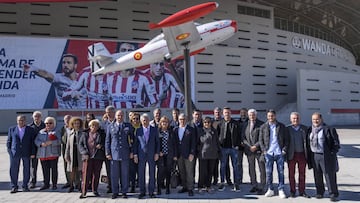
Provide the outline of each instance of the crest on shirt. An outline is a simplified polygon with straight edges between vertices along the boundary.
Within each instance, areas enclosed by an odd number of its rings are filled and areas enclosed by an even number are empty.
[[[131,86],[133,91],[134,90],[135,90],[139,88],[139,83],[137,81],[133,81]]]

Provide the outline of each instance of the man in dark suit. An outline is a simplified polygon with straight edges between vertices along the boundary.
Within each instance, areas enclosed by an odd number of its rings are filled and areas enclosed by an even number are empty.
[[[145,185],[146,187],[145,178],[145,174],[146,162],[149,166],[149,177],[148,190],[150,198],[155,198],[154,192],[155,188],[155,168],[156,162],[159,158],[160,148],[159,136],[158,127],[150,126],[149,123],[150,120],[148,114],[142,114],[140,119],[142,126],[136,132],[136,138],[134,149],[134,162],[139,164],[139,182],[140,192],[139,199],[144,198],[146,192]]]
[[[39,111],[34,111],[32,116],[33,120],[33,122],[28,125],[34,129],[35,137],[39,132],[40,130],[45,128],[45,124],[42,120],[42,113]],[[35,158],[31,158],[30,165],[30,174],[31,178],[30,183],[30,188],[36,188],[37,176],[38,160],[35,156]],[[37,149],[36,147],[35,154],[37,153]]]
[[[183,188],[177,192],[181,193],[188,192],[189,197],[194,195],[193,191],[194,185],[194,170],[195,162],[194,158],[196,149],[196,142],[195,129],[187,125],[186,117],[183,113],[179,115],[179,126],[174,128],[174,138],[176,143],[177,149],[177,156],[179,172],[180,172],[181,183]]]
[[[234,120],[231,116],[231,110],[228,106],[223,109],[223,115],[224,119],[220,121],[219,126],[218,124],[217,130],[219,133],[219,139],[221,147],[221,163],[220,168],[221,180],[221,184],[218,189],[220,191],[225,191],[225,185],[224,183],[225,179],[225,168],[228,161],[228,156],[230,156],[232,164],[233,170],[234,180],[235,184],[233,189],[236,193],[240,191],[240,177],[238,161],[239,160],[238,153],[241,146],[241,130],[238,122]]]
[[[260,127],[264,122],[258,119],[257,118],[257,111],[254,109],[248,109],[248,120],[243,123],[242,129],[242,133],[243,141],[245,148],[245,153],[247,156],[249,168],[250,179],[252,187],[250,192],[257,192],[259,195],[264,193],[263,192],[266,180],[265,163],[264,157],[261,152],[259,138]],[[260,184],[258,184],[256,176],[255,160],[257,160],[259,168],[260,174]]]
[[[109,124],[107,128],[105,147],[106,158],[111,161],[110,163],[111,171],[111,175],[112,199],[116,199],[118,195],[119,191],[119,179],[120,177],[122,197],[127,199],[127,194],[129,182],[129,161],[133,156],[133,148],[132,143],[134,139],[134,130],[131,124],[124,121],[124,114],[121,110],[117,110],[115,116],[116,121]]]
[[[260,146],[263,154],[265,157],[266,179],[267,192],[265,194],[266,197],[274,196],[273,179],[273,168],[274,162],[276,162],[279,182],[278,189],[279,197],[283,199],[287,197],[284,190],[284,163],[286,154],[288,149],[289,139],[289,135],[288,130],[285,125],[281,123],[276,120],[276,112],[272,109],[267,110],[267,122],[261,125],[259,135]]]
[[[23,174],[24,174],[22,186],[24,193],[29,191],[28,185],[30,177],[30,158],[35,158],[35,150],[36,150],[34,142],[35,136],[36,136],[33,128],[26,126],[26,117],[23,115],[18,115],[17,118],[17,126],[11,127],[9,128],[7,142],[7,150],[9,154],[10,158],[10,167],[11,189],[11,193],[16,193],[18,190],[18,176],[20,164],[21,159],[23,163]]]
[[[325,191],[323,176],[325,176],[326,182],[330,197],[330,201],[336,201],[339,194],[338,190],[336,173],[339,169],[337,158],[337,153],[340,147],[340,143],[336,129],[323,124],[322,116],[319,112],[312,113],[312,126],[309,130],[307,134],[307,138],[306,142],[308,154],[308,165],[310,169],[313,167],[316,190],[316,198],[322,198]]]

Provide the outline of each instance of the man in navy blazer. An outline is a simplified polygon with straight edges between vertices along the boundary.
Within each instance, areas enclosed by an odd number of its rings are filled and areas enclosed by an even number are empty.
[[[136,132],[136,139],[134,149],[134,159],[135,163],[139,163],[138,174],[139,172],[139,182],[140,192],[139,199],[142,199],[145,195],[146,190],[145,187],[146,183],[145,182],[145,172],[146,162],[149,166],[149,177],[148,190],[150,198],[155,198],[154,192],[155,188],[155,169],[156,161],[158,160],[160,151],[160,145],[158,128],[153,126],[149,125],[150,119],[147,113],[141,115],[140,119],[142,126]]]
[[[23,174],[24,174],[22,186],[24,192],[29,192],[28,184],[30,177],[30,158],[35,158],[35,152],[36,148],[35,147],[34,140],[36,135],[34,129],[29,126],[26,126],[26,119],[25,115],[18,115],[17,118],[17,125],[9,128],[7,142],[7,150],[9,154],[10,158],[10,167],[11,189],[11,193],[16,193],[18,190],[18,176],[20,164],[21,159],[23,163]]]
[[[112,199],[117,198],[119,191],[119,179],[121,175],[121,190],[123,198],[127,198],[127,194],[129,182],[129,161],[133,156],[133,148],[132,143],[134,139],[134,135],[133,134],[134,130],[131,124],[124,121],[124,114],[121,110],[117,110],[115,116],[116,121],[109,124],[107,128],[106,138],[105,143],[105,148],[106,158],[110,161],[111,175]]]
[[[194,172],[195,162],[194,158],[195,156],[197,143],[195,129],[187,124],[186,116],[182,112],[179,116],[179,126],[174,128],[174,136],[177,147],[177,158],[181,181],[183,188],[177,192],[181,193],[188,192],[189,197],[194,195],[193,191],[194,185]]]

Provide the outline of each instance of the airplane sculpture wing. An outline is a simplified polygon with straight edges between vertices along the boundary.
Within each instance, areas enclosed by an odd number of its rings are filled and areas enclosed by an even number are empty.
[[[191,21],[186,23],[179,25],[171,27],[166,27],[162,28],[164,34],[164,38],[166,41],[168,48],[170,54],[174,53],[178,51],[183,50],[185,45],[188,45],[198,43],[201,39],[201,37],[193,21]]]

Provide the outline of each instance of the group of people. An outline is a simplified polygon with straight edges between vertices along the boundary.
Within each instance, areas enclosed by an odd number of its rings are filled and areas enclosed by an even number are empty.
[[[275,195],[273,180],[273,166],[276,162],[279,183],[277,189],[280,198],[288,198],[284,188],[284,163],[287,162],[289,175],[290,197],[300,196],[310,198],[305,189],[305,181],[306,165],[313,169],[316,192],[316,198],[323,198],[325,191],[323,178],[325,178],[331,201],[336,201],[339,194],[337,186],[336,174],[338,170],[337,153],[340,147],[338,135],[335,128],[325,125],[319,112],[312,114],[312,124],[309,128],[300,123],[300,115],[296,112],[290,113],[290,123],[287,127],[276,119],[276,112],[271,109],[267,111],[265,122],[259,120],[255,109],[241,109],[239,121],[234,119],[230,108],[215,108],[213,117],[203,117],[201,111],[194,110],[191,119],[177,109],[172,109],[172,118],[161,116],[161,108],[154,109],[152,121],[147,113],[130,112],[128,123],[122,110],[118,110],[113,106],[107,106],[102,121],[97,120],[93,114],[87,114],[85,121],[78,117],[64,116],[64,125],[59,132],[55,132],[56,120],[50,116],[41,121],[41,112],[37,111],[33,113],[33,122],[27,126],[24,115],[17,116],[17,125],[9,128],[7,144],[10,160],[11,193],[18,192],[18,177],[20,160],[23,161],[24,178],[22,187],[24,192],[36,187],[36,178],[37,160],[40,160],[44,178],[44,183],[40,190],[50,189],[50,175],[53,190],[57,190],[58,168],[58,159],[62,151],[67,182],[63,187],[72,192],[76,189],[82,192],[80,198],[86,198],[86,193],[90,188],[95,196],[100,196],[98,190],[101,168],[105,161],[108,189],[114,199],[118,197],[127,198],[127,192],[135,193],[135,188],[139,187],[139,198],[149,197],[156,198],[155,193],[159,196],[164,188],[166,195],[170,193],[170,184],[174,170],[179,169],[181,189],[177,192],[193,196],[196,181],[199,193],[213,193],[215,185],[219,191],[224,191],[228,184],[234,191],[239,192],[243,179],[243,155],[247,155],[251,188],[249,192],[270,197]],[[296,166],[298,170],[298,187],[296,188],[295,173]],[[195,180],[196,163],[198,166],[199,179]],[[230,175],[230,159],[232,164],[233,174],[232,183]],[[148,176],[144,175],[148,164]],[[261,179],[257,181],[257,171]]]

